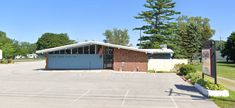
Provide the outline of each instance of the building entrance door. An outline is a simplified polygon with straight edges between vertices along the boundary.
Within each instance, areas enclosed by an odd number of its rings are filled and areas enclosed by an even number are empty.
[[[104,59],[104,69],[113,69],[113,53],[114,49],[109,47],[105,47],[104,50],[103,61]]]

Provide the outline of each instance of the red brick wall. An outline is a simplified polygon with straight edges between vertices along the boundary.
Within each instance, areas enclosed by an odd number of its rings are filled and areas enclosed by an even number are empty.
[[[134,51],[127,50],[121,49],[114,49],[114,62],[113,66],[114,70],[119,71],[136,71],[147,72],[147,66],[148,58],[146,53]]]

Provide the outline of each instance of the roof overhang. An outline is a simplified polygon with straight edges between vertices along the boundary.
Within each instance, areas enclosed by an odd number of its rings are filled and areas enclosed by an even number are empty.
[[[113,44],[100,42],[94,41],[89,41],[85,42],[82,42],[74,44],[67,45],[63,46],[57,47],[41,50],[36,51],[37,54],[40,54],[52,52],[62,50],[69,49],[73,48],[86,46],[91,45],[99,45],[109,47],[121,49],[124,49],[134,51],[148,53],[152,54],[157,53],[175,53],[170,49],[139,49],[132,47],[125,46]]]

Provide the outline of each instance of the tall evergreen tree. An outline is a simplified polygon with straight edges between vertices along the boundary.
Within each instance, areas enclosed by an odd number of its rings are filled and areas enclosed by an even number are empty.
[[[173,10],[175,6],[176,3],[171,0],[146,0],[147,3],[145,4],[144,5],[145,8],[150,9],[146,11],[143,11],[136,16],[135,18],[137,19],[141,19],[147,23],[147,25],[142,25],[144,26],[133,29],[135,30],[142,30],[146,35],[140,38],[140,41],[142,41],[141,45],[138,45],[142,48],[159,48],[160,46],[160,44],[167,44],[174,40],[175,25],[176,24],[171,21],[175,18],[172,17],[176,15],[181,13]]]

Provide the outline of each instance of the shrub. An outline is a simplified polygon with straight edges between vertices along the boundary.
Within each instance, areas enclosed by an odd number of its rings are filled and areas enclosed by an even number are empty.
[[[0,63],[5,64],[13,63],[15,62],[11,59],[2,59],[0,62]]]
[[[3,64],[7,64],[8,62],[8,60],[6,59],[2,59],[1,62]]]
[[[216,84],[209,82],[211,83],[207,83],[205,86],[206,89],[213,90],[224,90],[224,86],[220,84]]]
[[[194,73],[190,73],[185,76],[186,79],[191,81],[192,84],[195,84],[196,82],[200,77],[198,74]]]
[[[185,75],[187,75],[189,73],[196,73],[196,69],[191,65],[183,65],[180,69],[180,74]]]
[[[15,62],[11,59],[9,59],[8,58],[7,63],[13,63]]]
[[[148,73],[156,73],[156,71],[154,70],[148,70]]]
[[[180,68],[184,65],[186,64],[176,64],[173,69],[172,71],[178,73],[180,72]]]
[[[224,90],[225,89],[223,85],[219,84],[215,84],[209,81],[203,80],[204,79],[199,79],[198,81],[197,79],[197,84],[201,85],[202,86],[207,89],[212,90]]]
[[[204,87],[206,84],[207,83],[209,82],[207,81],[206,81],[201,78],[200,79],[196,81],[196,83]]]

